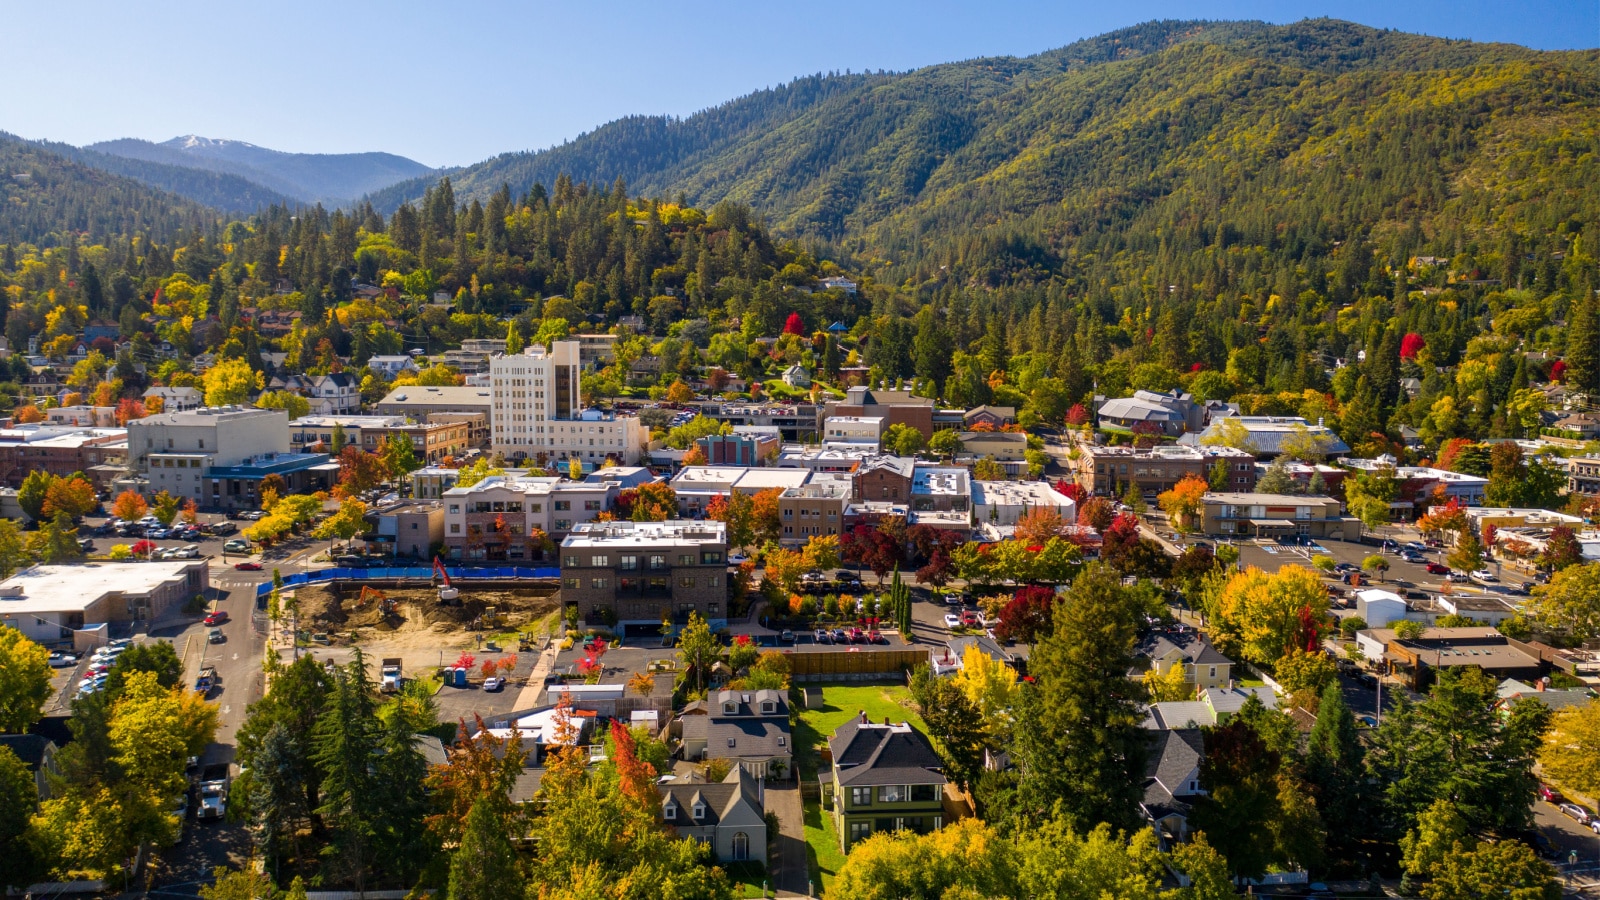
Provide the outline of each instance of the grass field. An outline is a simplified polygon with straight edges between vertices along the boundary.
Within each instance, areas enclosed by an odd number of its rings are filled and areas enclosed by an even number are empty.
[[[896,722],[906,721],[925,733],[926,727],[913,707],[908,688],[903,684],[823,685],[823,704],[820,708],[802,710],[795,734],[796,765],[804,783],[815,782],[819,757],[816,748],[830,737],[838,727],[863,710],[874,723],[889,719]],[[842,866],[845,860],[832,819],[816,802],[806,802],[804,809],[804,825],[811,875],[819,889],[824,889]]]

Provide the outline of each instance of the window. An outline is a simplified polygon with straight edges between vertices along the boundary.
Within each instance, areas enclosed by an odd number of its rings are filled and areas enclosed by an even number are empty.
[[[598,554],[591,557],[591,565],[595,567],[604,567],[609,566],[609,555]]]
[[[693,808],[693,816],[694,820],[699,821],[704,820],[706,808],[703,803],[696,803]]]
[[[683,566],[690,566],[695,565],[695,558],[693,554],[680,554],[678,557],[678,565]]]
[[[681,576],[677,585],[681,588],[694,588],[696,585],[696,580],[694,576]]]
[[[871,822],[854,822],[850,824],[850,839],[852,843],[867,838],[872,834]]]
[[[570,589],[577,589],[580,585],[580,579],[575,577],[563,578],[563,587]]]
[[[1209,677],[1214,679],[1217,675],[1217,667],[1213,665],[1209,667]]]
[[[733,836],[732,847],[733,859],[736,861],[744,861],[749,859],[749,839],[747,834],[743,832],[738,832]]]
[[[880,802],[889,803],[905,802],[906,798],[907,790],[905,786],[895,785],[887,785],[879,787],[879,794],[878,798]]]
[[[553,507],[555,511],[571,511],[571,502],[563,500],[556,500]]]
[[[453,514],[460,512],[460,508],[459,504],[449,504],[449,512]]]
[[[770,700],[765,700],[761,702],[761,707],[763,714],[770,715],[776,713],[776,703]]]
[[[563,565],[567,567],[574,567],[578,566],[578,557],[575,555],[569,555],[564,557],[564,561]]]
[[[636,571],[639,567],[639,557],[635,555],[621,555],[619,568],[625,571]]]
[[[663,807],[663,819],[671,821],[676,819],[677,806],[674,804],[669,803]]]
[[[451,534],[459,534],[461,528],[460,524],[453,523],[451,526]],[[415,528],[415,525],[412,526]]]
[[[652,569],[662,569],[667,567],[666,559],[666,555],[651,555],[649,558],[649,567]]]
[[[601,501],[597,500],[585,500],[585,511],[599,511],[602,507]]]
[[[591,587],[594,589],[606,589],[609,584],[609,579],[602,577],[591,578]]]
[[[869,787],[855,787],[851,789],[851,806],[862,806],[871,805],[872,799],[872,789]]]
[[[722,560],[722,554],[718,551],[706,551],[701,554],[702,564],[719,564]]]

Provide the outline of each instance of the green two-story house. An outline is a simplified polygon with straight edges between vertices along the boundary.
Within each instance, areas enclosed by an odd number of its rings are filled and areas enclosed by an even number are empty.
[[[942,773],[943,763],[928,739],[906,723],[872,724],[864,713],[841,726],[829,740],[832,764],[828,770],[818,773],[823,799],[831,808],[842,851],[847,853],[852,845],[878,831],[911,831],[924,834],[941,828],[944,820],[943,789],[948,780]]]

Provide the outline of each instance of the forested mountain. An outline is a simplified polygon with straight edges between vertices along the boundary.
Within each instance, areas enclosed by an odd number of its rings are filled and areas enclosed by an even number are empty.
[[[378,152],[339,154],[284,153],[239,141],[219,140],[189,135],[158,143],[134,139],[121,139],[94,144],[84,148],[98,153],[176,167],[231,174],[303,203],[342,204],[400,181],[434,172],[428,167],[399,155]]]
[[[189,200],[83,164],[12,135],[0,132],[0,243],[32,243],[48,246],[57,244],[73,232],[90,242],[106,241],[139,233],[161,241],[182,232],[215,225],[217,214]]]
[[[1292,246],[1297,257],[1366,231],[1440,230],[1452,242],[1456,229],[1484,226],[1486,209],[1515,218],[1522,213],[1498,208],[1540,183],[1568,198],[1542,224],[1552,224],[1595,197],[1571,171],[1535,163],[1569,142],[1594,143],[1600,53],[1547,53],[1381,31],[1320,19],[1282,27],[1253,23],[1154,22],[1025,59],[981,59],[893,75],[815,77],[751,95],[680,121],[661,117],[622,119],[551,151],[501,156],[452,175],[458,196],[482,199],[505,182],[517,193],[562,173],[600,184],[621,177],[643,194],[684,195],[692,202],[745,201],[783,232],[835,242],[869,260],[891,260],[898,277],[963,276],[986,284],[1035,279],[1090,245],[1110,250],[1129,232],[1182,238],[1187,247],[1242,243]],[[420,195],[421,181],[398,185],[372,198],[381,210]],[[1284,188],[1292,185],[1292,215],[1284,222]],[[1529,163],[1504,172],[1509,158]]]
[[[236,215],[249,215],[272,205],[295,205],[302,202],[242,177],[226,172],[177,166],[130,157],[117,156],[55,142],[39,141],[39,145],[52,152],[105,172],[133,179],[151,187],[170,192],[218,210]]]

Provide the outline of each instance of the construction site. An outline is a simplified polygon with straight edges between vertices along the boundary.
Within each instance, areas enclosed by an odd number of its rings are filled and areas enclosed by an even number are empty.
[[[313,646],[340,647],[360,646],[369,655],[401,655],[423,651],[472,649],[499,638],[502,643],[549,634],[559,608],[558,585],[552,582],[497,582],[438,587],[427,584],[361,581],[337,581],[299,586],[292,593],[299,631]]]

